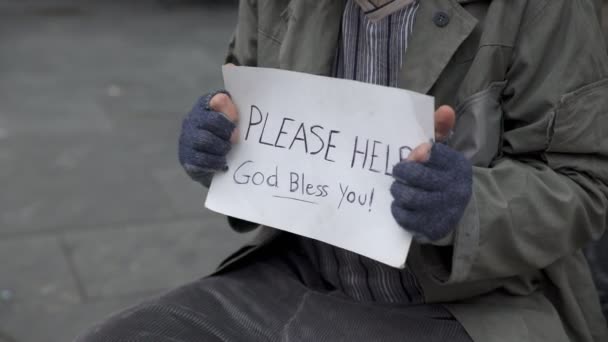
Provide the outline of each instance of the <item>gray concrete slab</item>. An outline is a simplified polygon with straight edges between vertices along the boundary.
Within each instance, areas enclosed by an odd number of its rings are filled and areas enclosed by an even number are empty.
[[[184,216],[189,217],[207,216],[207,209],[204,208],[204,201],[206,197],[207,189],[202,186],[193,186],[192,180],[187,177],[181,167],[175,166],[168,166],[155,168],[151,175],[158,182],[169,198],[173,206],[174,211],[178,217]]]
[[[7,313],[13,307],[37,303],[41,306],[58,307],[80,303],[80,297],[77,284],[64,257],[64,253],[57,237],[53,236],[45,237],[30,237],[6,239],[0,241],[0,322],[7,318]]]
[[[0,154],[0,342],[10,337],[20,342],[66,341],[111,312],[132,304],[149,294],[175,286],[209,273],[221,259],[248,238],[231,233],[223,218],[204,209],[205,189],[188,179],[177,162],[176,145],[181,119],[200,94],[221,86],[221,65],[225,49],[236,19],[236,8],[226,1],[160,0],[103,1],[99,0],[0,0]]]
[[[237,239],[225,222],[224,218],[218,215],[202,220],[170,222],[161,224],[134,225],[95,231],[66,233],[65,237],[76,271],[80,276],[87,298],[104,298],[135,293],[168,289],[209,274],[227,254],[231,250],[235,250],[244,241],[245,237]]]
[[[51,229],[78,228],[86,226],[95,226],[125,221],[163,219],[173,218],[175,213],[169,199],[144,166],[143,158],[136,153],[136,149],[131,149],[110,137],[88,136],[76,136],[72,137],[48,139],[40,144],[29,141],[9,139],[0,146],[5,164],[0,172],[1,177],[7,180],[0,195],[0,234]]]
[[[33,9],[17,11],[15,5],[2,20],[0,35],[0,49],[11,52],[0,56],[0,66],[4,75],[0,81],[0,124],[4,138],[28,136],[37,140],[49,136],[86,133],[91,134],[101,133],[112,134],[113,129],[122,127],[121,118],[140,120],[166,118],[177,121],[201,92],[221,86],[219,67],[229,34],[227,28],[233,20],[233,11],[192,9],[181,11],[162,11],[157,8],[137,8],[144,11],[134,18],[132,12],[110,6],[88,8],[79,4],[76,8],[82,8],[79,16],[52,16],[47,3],[45,15]]]
[[[170,218],[173,214],[201,215],[200,188],[178,173],[176,162],[176,144],[180,120],[201,92],[221,86],[220,64],[235,19],[233,7],[173,6],[170,11],[152,1],[113,2],[27,1],[20,6],[10,2],[0,2],[0,49],[11,53],[0,55],[0,66],[3,72],[0,85],[0,157],[6,167],[0,173],[4,179],[11,179],[8,189],[0,194],[0,233],[32,231],[82,225],[102,225],[145,218]],[[191,194],[188,199],[180,198],[181,193]],[[119,197],[123,201],[110,201]]]

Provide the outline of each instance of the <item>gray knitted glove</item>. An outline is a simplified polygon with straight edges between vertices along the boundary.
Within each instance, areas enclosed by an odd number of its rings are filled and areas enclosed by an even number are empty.
[[[394,199],[391,208],[394,217],[400,226],[414,234],[414,238],[422,242],[435,242],[448,236],[458,224],[470,200],[472,193],[472,165],[462,153],[458,152],[443,144],[434,144],[428,161],[423,163],[404,161],[396,165],[393,170],[395,181],[392,185],[391,192]]]
[[[226,115],[222,113],[216,112],[210,109],[209,104],[211,98],[220,93],[229,94],[225,91],[217,91],[201,97],[183,121],[182,128],[179,140],[179,160],[188,175],[194,180],[202,184],[206,187],[209,187],[214,173],[227,168],[226,157],[231,148],[230,138],[235,127],[234,123],[230,121]]]

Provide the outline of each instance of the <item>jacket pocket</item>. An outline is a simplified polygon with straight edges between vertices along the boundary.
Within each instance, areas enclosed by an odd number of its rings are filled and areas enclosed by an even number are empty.
[[[489,87],[465,99],[461,104],[456,107],[457,118],[453,134],[449,141],[449,145],[455,149],[463,153],[474,165],[482,167],[488,167],[491,163],[500,153],[502,141],[503,125],[503,112],[501,102],[501,94],[506,84],[506,81],[491,83]]]
[[[551,125],[548,130],[548,141],[547,152],[566,153],[579,153],[592,154],[608,152],[608,108],[608,78],[603,80],[593,83],[565,95],[560,100],[555,109]]]
[[[585,86],[563,96],[555,107],[547,132],[547,144],[545,157],[550,167],[561,173],[568,174],[572,172],[584,173],[589,176],[606,182],[608,179],[608,79],[604,79]]]
[[[264,22],[259,24],[258,33],[258,44],[257,48],[258,66],[262,67],[279,68],[279,58],[281,46],[286,32],[288,24],[292,17],[292,7],[291,2],[280,14],[270,18],[264,18]]]
[[[277,37],[272,36],[264,31],[259,30],[258,33],[258,66],[263,67],[278,68],[279,64],[279,54],[281,42]]]

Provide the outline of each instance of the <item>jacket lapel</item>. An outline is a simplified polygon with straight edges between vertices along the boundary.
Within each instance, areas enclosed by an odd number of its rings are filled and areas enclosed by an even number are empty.
[[[409,41],[399,81],[399,87],[423,93],[428,93],[458,48],[472,32],[478,21],[461,6],[457,0],[421,0],[414,25],[413,33]],[[437,26],[435,17],[440,11],[448,15],[449,21],[447,25],[443,27]]]
[[[333,65],[339,39],[342,14],[347,0],[316,0],[312,1],[302,0],[291,0],[286,11],[287,27],[279,56],[280,68],[290,70],[320,75],[330,75]]]

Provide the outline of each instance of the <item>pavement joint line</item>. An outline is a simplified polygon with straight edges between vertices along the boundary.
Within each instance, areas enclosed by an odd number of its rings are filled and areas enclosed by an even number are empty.
[[[78,271],[73,259],[72,254],[72,250],[65,239],[64,233],[56,237],[57,238],[61,251],[66,262],[70,273],[75,283],[78,295],[80,299],[81,303],[86,303],[88,298],[86,288],[84,283]]]
[[[144,219],[137,219],[89,225],[85,224],[80,225],[54,226],[50,228],[24,231],[20,232],[16,231],[0,232],[0,240],[20,239],[30,237],[56,236],[58,234],[93,232],[103,230],[118,230],[134,226],[139,227],[173,223],[190,222],[200,220],[203,222],[209,218],[202,215],[185,215],[183,216],[178,216],[162,218],[152,220]]]

